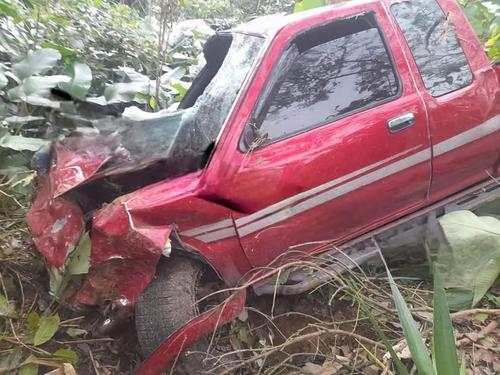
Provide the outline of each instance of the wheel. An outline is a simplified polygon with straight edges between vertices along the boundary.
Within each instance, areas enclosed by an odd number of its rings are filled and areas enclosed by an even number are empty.
[[[206,281],[207,269],[200,262],[184,257],[173,257],[159,263],[155,277],[141,296],[136,305],[135,318],[136,329],[139,343],[144,355],[148,356],[163,343],[165,339],[189,321],[197,316],[203,308],[196,303],[204,293],[202,293],[202,284],[206,288]],[[207,357],[203,354],[210,347],[207,339],[201,337],[190,349],[191,353],[183,353],[176,362],[176,371],[188,374],[195,374],[211,368],[211,364],[203,360]],[[222,351],[216,347],[214,351]]]

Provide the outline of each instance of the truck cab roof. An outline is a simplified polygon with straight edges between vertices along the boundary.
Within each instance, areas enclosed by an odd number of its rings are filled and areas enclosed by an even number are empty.
[[[258,17],[246,23],[237,26],[230,31],[245,33],[261,35],[261,36],[272,39],[280,30],[287,26],[293,26],[308,22],[306,21],[317,21],[318,18],[325,18],[325,22],[331,17],[334,12],[347,8],[355,8],[356,6],[370,4],[381,3],[381,0],[355,0],[351,1],[345,1],[327,6],[311,9],[309,10],[291,14],[281,13]]]

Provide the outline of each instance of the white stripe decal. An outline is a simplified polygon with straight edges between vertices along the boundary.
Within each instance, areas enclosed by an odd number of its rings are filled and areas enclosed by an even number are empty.
[[[469,143],[486,136],[496,131],[500,130],[500,115],[497,115],[482,124],[467,131],[459,134],[435,145],[433,148],[434,156],[438,156]]]
[[[181,235],[190,236],[194,236],[199,234],[204,233],[223,228],[230,227],[234,224],[233,223],[231,219],[227,219],[211,224],[202,226],[191,229],[180,233]]]
[[[239,235],[242,237],[277,223],[362,187],[421,163],[431,158],[430,148],[426,149],[359,177],[355,177],[415,150],[420,146],[415,147],[331,181],[283,200],[254,213],[236,220]],[[433,146],[434,156],[438,156],[500,130],[500,114],[478,126],[448,139]],[[183,235],[196,235],[202,233],[207,233],[195,238],[205,242],[212,242],[237,235],[233,227],[231,218],[222,221],[189,230],[181,233]],[[352,180],[342,184],[346,180]]]
[[[242,226],[257,219],[272,213],[288,206],[296,202],[309,197],[352,178],[369,171],[388,162],[414,151],[415,151],[422,146],[419,145],[373,164],[355,171],[336,179],[323,184],[311,189],[298,194],[269,206],[250,215],[240,218],[235,221],[238,227]]]
[[[238,233],[242,237],[271,225],[287,219],[295,215],[303,212],[362,187],[369,184],[430,159],[431,155],[429,148],[396,162],[355,179],[337,187],[333,188],[301,202],[295,205],[268,216],[260,220],[238,229]]]
[[[196,239],[197,239],[206,243],[209,242],[213,242],[222,239],[230,237],[236,236],[236,231],[234,227],[229,227],[231,228],[228,228],[213,232],[196,237]]]

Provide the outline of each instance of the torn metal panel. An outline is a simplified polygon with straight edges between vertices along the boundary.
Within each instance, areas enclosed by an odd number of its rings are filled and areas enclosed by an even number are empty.
[[[77,296],[80,302],[90,304],[99,304],[109,299],[122,306],[133,306],[142,292],[154,276],[156,269],[156,265],[165,247],[170,245],[169,236],[173,228],[173,225],[152,225],[135,217],[134,213],[129,210],[127,204],[128,195],[118,199],[103,209],[94,217],[92,235],[91,270]]]
[[[84,223],[82,211],[78,205],[61,198],[51,199],[49,185],[47,179],[40,179],[38,186],[38,190],[36,198],[27,214],[26,219],[34,242],[38,250],[49,264],[59,268],[63,266],[69,252],[71,252],[77,244],[84,230]]]

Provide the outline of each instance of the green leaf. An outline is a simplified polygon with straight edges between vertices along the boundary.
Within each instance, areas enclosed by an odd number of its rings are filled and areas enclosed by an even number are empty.
[[[59,269],[55,267],[51,267],[49,270],[49,284],[50,292],[56,299],[59,298],[66,287],[68,282],[68,277],[65,276]]]
[[[149,99],[149,106],[154,110],[156,107],[156,100],[154,96],[151,96]]]
[[[0,65],[0,89],[4,88],[8,84],[8,80],[5,74],[5,72],[4,68]]]
[[[360,305],[365,315],[367,315],[375,331],[386,347],[397,369],[398,375],[410,375],[407,369],[404,365],[401,360],[396,353],[392,345],[387,337],[381,328],[371,312],[370,309],[363,300],[362,298],[356,295],[355,297]]]
[[[137,93],[148,93],[149,86],[149,82],[141,82],[115,83],[106,87],[104,91],[104,96],[108,104],[133,101]]]
[[[65,274],[70,275],[74,275],[87,274],[90,266],[90,262],[91,242],[90,237],[88,232],[83,235],[75,249],[70,253],[68,261],[65,270]]]
[[[63,57],[69,57],[78,54],[77,50],[73,49],[57,44],[47,41],[45,41],[41,43],[41,47],[47,49],[49,49],[48,48],[57,50],[62,56]]]
[[[92,79],[92,73],[89,67],[85,64],[75,62],[72,67],[71,81],[59,83],[59,88],[75,98],[82,100],[85,98],[90,88]]]
[[[6,125],[22,125],[26,124],[30,122],[40,121],[44,121],[46,117],[36,116],[9,116],[11,117],[7,117],[3,120],[8,124]]]
[[[35,333],[33,345],[38,346],[48,341],[52,338],[59,328],[60,323],[60,319],[58,314],[48,316],[42,316],[39,321],[39,327]]]
[[[459,374],[459,369],[457,353],[455,343],[453,328],[446,299],[446,295],[442,283],[440,275],[436,272],[434,275],[434,292],[433,315],[433,339],[436,369],[437,374],[442,375],[454,375]]]
[[[22,80],[31,76],[45,72],[52,68],[56,65],[57,61],[61,59],[61,54],[56,50],[49,48],[44,48],[33,51],[29,51],[24,59],[18,63],[13,65],[13,71],[20,80]]]
[[[440,274],[443,278],[445,288],[452,288],[472,291],[472,306],[478,303],[483,296],[493,284],[500,273],[500,220],[487,216],[478,216],[469,211],[456,211],[443,216],[439,221],[448,242],[449,246],[441,246],[436,258],[436,265]]]
[[[46,140],[35,138],[31,138],[20,136],[16,136],[8,134],[4,134],[6,135],[0,137],[0,148],[8,148],[17,151],[37,151],[43,147],[48,145],[51,143]]]
[[[451,311],[458,311],[468,309],[472,307],[473,293],[472,291],[458,288],[450,288],[446,290],[446,294],[449,307]]]
[[[70,337],[79,337],[84,336],[89,332],[83,329],[70,327],[70,328],[67,329],[66,332]]]
[[[13,88],[8,91],[8,95],[9,99],[16,102],[19,101],[28,101],[30,97],[42,97],[46,96],[50,93],[50,89],[56,87],[59,83],[63,82],[67,82],[71,80],[71,78],[67,76],[63,75],[55,75],[53,76],[34,76],[24,79],[21,85],[17,86]]]
[[[15,306],[12,302],[8,301],[6,297],[2,294],[0,294],[0,318],[17,318],[17,314]]]
[[[404,299],[396,285],[387,265],[385,265],[394,301],[407,343],[411,353],[413,361],[418,371],[419,375],[436,375],[434,369],[429,353],[424,343],[419,331],[408,307]]]
[[[183,98],[187,92],[190,85],[189,83],[182,81],[175,81],[177,82],[171,84],[170,86],[178,92],[178,94],[175,99],[176,99],[177,102],[180,102]]]
[[[13,18],[16,23],[20,21],[21,19],[21,15],[20,17],[19,11],[16,5],[13,1],[0,0],[0,14],[3,15]]]
[[[315,8],[324,6],[325,4],[325,0],[302,0],[295,4],[293,12],[296,13],[307,10]]]
[[[32,332],[36,332],[36,331],[39,326],[40,316],[36,311],[32,311],[27,317],[26,320],[26,325],[28,330]]]
[[[76,364],[79,360],[77,353],[70,349],[60,349],[55,352],[52,355],[54,358],[63,362],[66,363]]]
[[[11,370],[15,369],[21,363],[22,355],[22,351],[20,347],[17,347],[12,350],[6,354],[0,356],[0,368],[4,369]]]
[[[465,375],[467,374],[466,363],[466,359],[465,352],[462,352],[460,363],[460,370],[459,375]]]
[[[30,364],[22,366],[19,372],[19,375],[37,375],[39,370],[39,369],[38,365],[34,364]]]
[[[175,68],[170,70],[162,75],[160,80],[163,85],[170,83],[171,80],[180,80],[186,73],[186,68],[182,67],[177,67]]]

